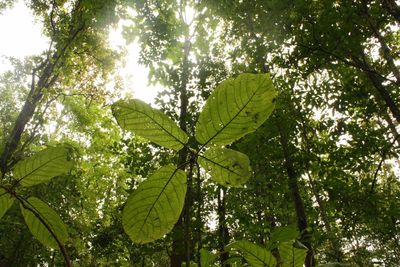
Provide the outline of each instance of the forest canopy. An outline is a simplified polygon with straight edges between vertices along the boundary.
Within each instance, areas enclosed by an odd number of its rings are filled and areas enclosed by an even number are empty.
[[[400,3],[394,0],[295,0],[244,0],[238,1],[186,0],[25,0],[24,4],[29,8],[49,42],[40,53],[21,59],[6,57],[11,68],[0,74],[0,267],[17,266],[256,266],[280,267],[297,266],[400,266],[400,67]],[[140,53],[136,64],[148,70],[148,86],[134,89],[144,92],[156,84],[161,89],[151,103],[138,99],[121,73],[129,44],[135,44]],[[115,28],[122,31],[124,45],[118,47],[111,45],[110,39]],[[0,0],[0,16],[16,4],[17,0]]]

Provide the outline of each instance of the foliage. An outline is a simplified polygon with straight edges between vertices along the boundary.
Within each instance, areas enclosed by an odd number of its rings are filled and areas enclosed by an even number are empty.
[[[273,109],[274,104],[271,100],[275,94],[273,85],[269,80],[269,75],[242,74],[232,81],[227,81],[231,84],[228,88],[227,83],[223,83],[213,92],[218,97],[211,95],[200,116],[196,131],[196,138],[199,139],[199,133],[205,133],[208,138],[202,140],[200,149],[192,152],[192,160],[195,160],[203,148],[210,144],[227,145],[228,139],[232,141],[257,128],[252,124],[265,121]],[[138,187],[129,199],[124,209],[123,216],[124,229],[134,242],[141,243],[151,242],[167,234],[178,220],[183,207],[186,192],[185,175],[181,170],[184,166],[173,167],[173,165],[169,165],[160,169]],[[178,126],[174,126],[174,122],[165,115],[138,100],[131,100],[126,103],[118,102],[113,105],[113,113],[120,125],[123,129],[130,130],[168,148],[182,148],[186,135]],[[226,185],[241,186],[248,178],[250,174],[249,167],[249,161],[246,155],[226,148],[211,148],[201,155],[201,165],[206,167],[217,182]],[[256,122],[244,120],[246,114],[253,113],[258,116]],[[261,103],[254,100],[257,93],[257,101],[261,99],[263,104],[261,112],[254,105]],[[214,117],[210,114],[222,114],[217,116],[219,120],[216,127],[213,122]],[[237,97],[228,100],[227,87],[232,95]],[[266,95],[266,99],[271,101],[266,102],[262,95]],[[225,99],[218,102],[218,106],[216,106],[217,99]],[[240,131],[237,131],[237,125],[241,126]],[[226,115],[219,111],[224,110]],[[220,136],[224,136],[223,140]]]
[[[399,4],[392,0],[373,1],[285,0],[202,1],[184,0],[96,1],[86,0],[47,1],[25,1],[50,41],[42,53],[23,60],[8,58],[14,69],[0,74],[0,266],[194,266],[263,266],[274,262],[276,266],[400,266],[399,249],[400,187],[398,175],[400,105],[399,101]],[[123,53],[110,48],[109,29],[122,27],[126,41],[140,47],[139,62],[149,69],[149,83],[161,86],[162,90],[151,106],[139,100],[126,100],[118,73]],[[0,1],[0,14],[16,1]]]
[[[34,197],[31,197],[25,201],[21,202],[21,211],[28,227],[32,233],[41,243],[54,249],[58,249],[58,242],[64,243],[68,240],[68,236],[66,227],[58,215],[46,204],[39,199]]]
[[[162,237],[171,230],[178,219],[183,208],[186,191],[186,176],[184,172],[176,168],[172,165],[167,165],[158,170],[141,184],[129,198],[123,212],[122,222],[125,230],[133,241],[137,243],[145,243],[153,241]]]
[[[118,102],[113,105],[113,114],[117,119],[120,126],[124,129],[133,131],[157,144],[171,149],[178,150],[182,148],[187,143],[188,139],[187,135],[170,119],[160,111],[154,110],[147,104],[139,100],[131,100],[128,102]]]
[[[71,154],[67,147],[58,146],[60,147],[56,147],[48,148],[37,153],[32,156],[18,162],[14,167],[13,172],[13,176],[15,180],[23,186],[27,187],[32,186],[48,181],[54,177],[62,175],[68,172],[73,166],[73,162],[71,158]]]
[[[237,241],[231,244],[226,248],[229,249],[235,249],[243,253],[243,256],[250,265],[255,267],[264,266],[275,266],[276,262],[275,259],[272,254],[268,250],[250,242],[243,240],[239,241]]]

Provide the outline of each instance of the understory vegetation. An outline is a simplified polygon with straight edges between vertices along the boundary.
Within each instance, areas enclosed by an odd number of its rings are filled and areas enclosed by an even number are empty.
[[[187,0],[25,0],[49,41],[42,53],[22,59],[7,58],[13,68],[0,74],[0,267],[19,266],[256,266],[280,267],[343,266],[400,266],[400,68],[400,4],[394,0],[243,0],[239,1]],[[148,68],[148,83],[162,88],[152,103],[137,99],[129,83],[121,73],[129,43],[139,46],[139,64]],[[126,46],[117,47],[110,45],[110,32],[121,29]],[[17,3],[12,0],[0,0],[0,15]],[[147,74],[131,73],[135,77]],[[150,90],[146,87],[134,90]]]

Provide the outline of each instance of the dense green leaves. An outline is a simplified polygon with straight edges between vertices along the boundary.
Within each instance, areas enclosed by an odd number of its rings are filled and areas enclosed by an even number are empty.
[[[206,144],[227,145],[249,133],[254,131],[267,119],[274,109],[274,103],[276,92],[271,80],[268,74],[242,74],[234,79],[228,79],[221,83],[209,97],[199,117],[196,127],[196,139],[202,144]]]
[[[240,252],[246,260],[251,266],[258,267],[275,267],[276,261],[272,253],[265,248],[247,241],[245,239],[240,241],[236,241],[229,245],[226,249],[234,249]]]
[[[248,180],[251,175],[250,162],[248,157],[244,154],[234,150],[225,148],[212,148],[208,150],[204,153],[205,154],[200,156],[199,161],[200,165],[207,171],[211,173],[211,178],[218,183],[222,185],[228,185],[234,187],[239,187],[243,185]]]
[[[72,167],[74,163],[70,158],[70,152],[68,148],[63,146],[58,147],[51,147],[38,152],[32,156],[25,159],[17,163],[14,169],[14,178],[18,180],[20,184],[27,187],[39,184],[48,181],[56,176],[62,175],[68,172]]]
[[[0,214],[6,212],[0,223],[0,266],[62,266],[60,255],[43,246],[37,247],[14,207],[8,208],[11,200],[37,195],[52,207],[59,205],[71,219],[71,242],[67,247],[72,262],[84,266],[106,266],[114,263],[121,266],[180,266],[209,265],[211,254],[199,248],[208,248],[218,259],[214,266],[265,266],[264,259],[253,255],[264,247],[278,258],[280,266],[322,266],[326,263],[354,266],[399,266],[400,258],[398,237],[400,210],[398,168],[399,149],[398,134],[399,80],[399,48],[398,19],[392,12],[398,9],[398,1],[308,1],[211,1],[84,1],[26,1],[45,25],[44,33],[51,38],[52,47],[42,54],[27,58],[28,62],[15,69],[16,79],[0,75],[0,141],[2,184],[11,198],[0,197]],[[145,245],[132,245],[127,235],[122,235],[121,210],[127,191],[146,188],[149,182],[138,183],[167,162],[176,162],[180,169],[188,171],[187,200],[181,221],[167,238]],[[124,20],[126,38],[138,40],[140,49],[139,63],[150,69],[150,83],[164,87],[155,101],[167,117],[137,101],[121,101],[123,107],[114,104],[113,110],[119,125],[135,134],[122,134],[106,106],[112,99],[103,90],[109,82],[126,88],[126,81],[114,80],[109,71],[115,68],[107,47],[110,27],[103,27],[108,19],[115,21],[115,10]],[[70,177],[33,187],[22,187],[13,168],[30,152],[44,145],[67,140],[81,145],[82,160]],[[238,73],[261,73],[269,71],[279,93],[279,112],[252,134],[244,135],[254,130],[268,114],[257,111],[269,108],[268,90],[256,86],[267,75]],[[147,205],[148,224],[159,231],[158,218],[152,218],[146,195],[138,190],[136,200],[128,205]],[[243,239],[254,242],[248,250],[234,248],[226,254],[223,249],[229,241]],[[177,153],[142,143],[139,134],[160,145],[181,151]],[[219,184],[241,186],[246,182],[244,189],[227,189],[219,187],[208,178]],[[25,102],[29,86],[37,92]],[[191,140],[173,123],[178,121]],[[34,109],[18,111],[25,103]],[[142,240],[153,236],[142,231]],[[203,104],[205,108],[199,119],[198,112]],[[310,249],[302,250],[299,240]],[[158,197],[169,200],[170,193]],[[128,222],[134,224],[138,220],[133,217]],[[199,170],[195,160],[206,170]],[[248,155],[253,170],[248,168]],[[138,206],[131,213],[141,212]],[[166,207],[157,209],[170,213]],[[225,148],[236,149],[245,155]],[[229,77],[239,77],[222,82]],[[120,92],[110,92],[114,96]]]
[[[56,249],[59,247],[55,237],[57,238],[59,242],[63,244],[67,241],[68,237],[67,229],[61,219],[54,210],[45,203],[39,199],[35,197],[31,197],[26,201],[24,201],[24,205],[20,205],[23,216],[28,227],[31,232],[40,242],[46,246]],[[33,210],[35,214],[31,211]],[[37,217],[38,215],[40,219]],[[49,228],[51,231],[50,233]]]
[[[0,219],[2,218],[7,211],[12,205],[14,200],[14,198],[2,188],[0,188]]]
[[[121,127],[126,130],[132,131],[137,134],[148,139],[153,142],[164,147],[179,150],[188,142],[188,135],[178,127],[174,121],[173,121],[162,112],[153,108],[149,105],[140,100],[134,99],[132,100],[121,100],[113,104],[112,108],[114,116]]]
[[[178,220],[184,204],[186,189],[186,174],[181,170],[177,169],[174,165],[170,164],[161,168],[139,185],[135,192],[130,196],[123,211],[122,223],[126,232],[135,243],[147,243],[153,241],[162,237],[170,231]]]

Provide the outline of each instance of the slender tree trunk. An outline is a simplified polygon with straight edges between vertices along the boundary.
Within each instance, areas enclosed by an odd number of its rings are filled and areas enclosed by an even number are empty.
[[[323,222],[325,228],[328,233],[333,233],[330,221],[327,214],[324,202],[321,198],[316,182],[314,181],[309,173],[307,173],[308,180],[314,196],[318,205],[318,207],[320,211],[321,218]],[[337,262],[342,262],[343,257],[343,253],[342,251],[340,242],[334,237],[335,238],[330,238],[330,241],[332,249],[332,258]]]
[[[399,24],[400,22],[400,7],[397,5],[396,0],[381,0],[382,4],[386,11],[390,14],[396,19]]]
[[[370,14],[368,6],[368,2],[365,0],[363,2],[363,12],[372,30],[373,34],[378,40],[380,44],[383,54],[384,57],[390,70],[393,74],[396,79],[396,84],[400,86],[400,72],[396,65],[395,66],[395,61],[392,55],[392,52],[385,40],[384,36],[380,32],[378,24],[375,21]]]
[[[24,131],[27,124],[31,119],[43,95],[44,90],[51,87],[55,83],[58,78],[58,74],[56,73],[55,69],[59,67],[61,61],[67,51],[73,43],[78,35],[84,28],[83,24],[82,26],[72,32],[70,39],[66,43],[59,51],[57,51],[37,68],[33,70],[30,91],[22,109],[18,116],[10,135],[9,136],[0,157],[0,169],[3,176],[7,173],[11,164],[10,161],[20,142],[22,134]],[[41,71],[37,83],[35,79],[38,71]]]
[[[188,188],[185,200],[184,209],[178,221],[173,230],[173,237],[172,252],[170,258],[171,267],[180,267],[185,260],[189,267],[191,253],[189,244],[190,244],[189,228],[190,226],[190,204],[189,206],[191,190],[191,177],[188,176]],[[182,67],[181,80],[179,88],[180,98],[180,106],[179,125],[182,130],[186,132],[187,131],[188,111],[187,113],[188,105],[187,85],[189,77],[189,70],[188,57],[190,49],[190,40],[187,38],[184,45],[184,55],[182,61]],[[178,166],[182,166],[181,169],[185,171],[186,167],[184,163],[188,161],[189,152],[186,146],[179,151]]]
[[[384,109],[383,114],[384,119],[388,124],[388,126],[395,140],[396,138],[397,146],[400,147],[400,135],[397,130],[397,129],[387,111],[387,109]]]
[[[184,227],[185,231],[185,256],[186,266],[190,266],[190,264],[192,253],[192,246],[191,225],[191,220],[192,212],[191,208],[192,204],[192,182],[193,172],[194,162],[191,162],[189,167],[190,169],[187,178],[187,193],[185,201],[185,223]]]
[[[325,227],[326,231],[333,234],[332,229],[328,215],[326,211],[325,204],[322,199],[320,194],[319,189],[318,183],[314,180],[308,171],[311,170],[310,161],[307,161],[306,164],[307,169],[307,173],[306,173],[310,187],[318,205],[320,211],[320,215]],[[296,106],[298,106],[293,108],[298,110],[298,115],[300,119],[301,123],[301,131],[303,140],[304,148],[309,155],[313,154],[312,153],[312,146],[311,142],[308,137],[307,133],[308,133],[306,125],[305,119],[301,110],[301,104],[295,98],[294,102],[296,102]],[[340,242],[334,238],[330,240],[334,259],[338,262],[341,262],[343,257],[343,251],[342,253]],[[317,164],[320,164],[319,157]]]
[[[308,225],[304,207],[304,204],[299,190],[297,174],[294,167],[290,151],[289,150],[289,145],[286,132],[281,124],[282,120],[280,117],[280,122],[278,122],[278,127],[280,135],[280,141],[285,161],[285,166],[288,176],[288,183],[289,187],[295,207],[296,214],[298,227],[302,234],[301,240],[304,245],[308,248],[307,254],[305,262],[305,266],[308,267],[315,266],[315,262],[314,257],[312,246],[310,240],[310,236],[307,230]]]
[[[218,224],[219,242],[220,262],[221,266],[227,267],[231,265],[225,263],[229,258],[229,253],[225,251],[225,247],[229,242],[230,239],[229,234],[228,228],[226,222],[226,217],[225,196],[226,192],[225,188],[221,187],[219,187],[218,192],[218,211],[217,209],[218,215]]]
[[[283,263],[282,262],[282,261],[278,248],[275,248],[271,250],[271,252],[276,259],[276,263],[277,262],[275,267],[281,267]],[[276,222],[274,214],[271,213],[268,217],[268,222],[269,220],[270,227],[272,231],[276,228]]]
[[[377,91],[379,95],[385,103],[398,123],[400,123],[400,110],[398,106],[386,88],[383,84],[383,78],[370,67],[368,63],[364,60],[366,56],[362,51],[362,55],[364,59],[362,60],[357,57],[352,57],[355,66],[357,66],[360,70],[364,71],[363,72],[370,81]]]
[[[196,226],[197,224],[196,232],[195,245],[197,242],[197,246],[196,257],[198,262],[200,263],[200,252],[202,248],[202,235],[203,223],[201,215],[202,208],[204,204],[204,200],[202,191],[201,186],[200,167],[197,163],[196,167],[197,171],[196,184],[196,199],[197,203],[196,218]]]

